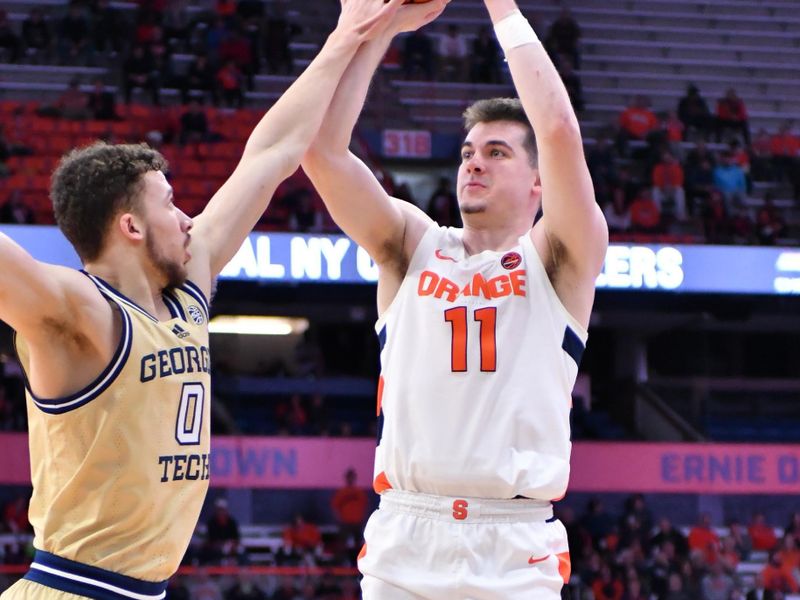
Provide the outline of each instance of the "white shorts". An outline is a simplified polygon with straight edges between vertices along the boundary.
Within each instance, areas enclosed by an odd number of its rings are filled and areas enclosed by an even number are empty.
[[[559,600],[561,588],[571,575],[566,529],[553,517],[550,502],[524,499],[500,500],[443,497],[387,489],[381,496],[379,509],[372,514],[365,529],[365,544],[357,564],[363,576],[362,587],[363,600],[490,600],[513,599]]]

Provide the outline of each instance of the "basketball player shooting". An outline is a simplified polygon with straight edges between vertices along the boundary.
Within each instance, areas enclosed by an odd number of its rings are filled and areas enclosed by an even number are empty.
[[[347,149],[372,76],[393,35],[407,28],[400,13],[385,34],[362,46],[342,79],[317,138],[302,162],[335,220],[379,265],[377,330],[381,346],[381,374],[378,393],[379,440],[376,452],[374,487],[381,496],[380,506],[368,522],[359,563],[365,600],[484,598],[555,600],[571,571],[565,528],[553,516],[551,502],[564,496],[569,478],[571,393],[586,340],[596,281],[608,245],[607,227],[594,198],[577,119],[556,69],[513,0],[484,0],[520,98],[477,101],[465,113],[466,132],[457,179],[457,193],[464,229],[441,228],[416,207],[388,196],[368,168]],[[533,225],[540,206],[544,216]]]
[[[16,345],[26,376],[33,494],[28,515],[35,531],[36,553],[28,573],[1,596],[5,600],[66,600],[76,598],[157,600],[165,597],[166,580],[175,572],[191,539],[209,482],[209,400],[208,303],[214,279],[237,250],[266,207],[277,185],[294,171],[317,131],[344,69],[364,42],[383,33],[397,13],[412,10],[399,0],[343,0],[339,23],[316,58],[256,126],[233,173],[194,221],[175,207],[163,156],[145,146],[96,144],[65,155],[54,175],[51,192],[57,223],[82,260],[82,272],[39,262],[6,236],[0,235],[0,318],[16,330]]]

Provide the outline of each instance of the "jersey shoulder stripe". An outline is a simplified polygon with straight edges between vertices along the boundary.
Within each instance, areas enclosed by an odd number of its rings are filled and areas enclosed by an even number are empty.
[[[140,313],[157,324],[157,319],[147,311],[132,300],[122,294],[101,278],[83,271],[80,271],[91,279],[102,293],[107,297],[115,301],[115,303],[123,305]]]
[[[188,279],[179,289],[193,297],[200,305],[204,313],[206,320],[208,320],[210,314],[208,301],[205,295],[199,287]]]
[[[567,325],[565,328],[562,344],[562,348],[575,362],[579,366],[585,349],[585,345],[577,334]]]
[[[118,346],[110,362],[100,375],[91,383],[81,390],[66,397],[47,399],[36,396],[32,391],[26,374],[23,369],[24,382],[27,390],[34,404],[42,411],[49,414],[61,414],[79,408],[99,396],[111,385],[122,370],[126,363],[131,350],[133,335],[133,330],[131,318],[123,308],[118,305],[122,319],[122,332]],[[21,348],[17,347],[18,355]],[[17,342],[15,333],[15,347]]]
[[[185,321],[187,320],[184,310],[178,298],[171,292],[165,289],[162,294],[162,298],[170,313],[173,318],[179,318]]]

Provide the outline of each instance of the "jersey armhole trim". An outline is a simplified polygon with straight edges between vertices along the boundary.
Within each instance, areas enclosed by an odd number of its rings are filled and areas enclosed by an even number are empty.
[[[205,315],[206,321],[209,321],[210,310],[208,301],[205,295],[199,287],[188,279],[179,289],[191,296],[199,303]]]
[[[521,246],[530,250],[529,254],[533,255],[537,270],[541,274],[548,293],[557,308],[562,314],[567,322],[568,326],[585,347],[588,337],[588,332],[584,326],[568,311],[559,297],[547,273],[541,258],[532,240],[530,232],[527,232],[520,240]]]
[[[132,347],[133,331],[131,318],[123,308],[115,301],[115,305],[120,312],[123,321],[122,334],[117,348],[110,362],[97,378],[90,384],[78,392],[62,398],[47,399],[38,397],[32,392],[27,375],[23,369],[24,380],[26,388],[34,404],[42,411],[49,414],[61,414],[81,407],[102,394],[113,382],[122,370],[127,362]]]
[[[375,324],[375,331],[378,332],[385,327],[388,316],[398,302],[404,288],[408,283],[410,279],[410,275],[420,264],[422,260],[421,257],[424,252],[426,247],[431,246],[431,240],[435,238],[434,232],[440,233],[444,228],[433,222],[424,233],[413,253],[410,259],[406,273],[395,296],[392,301],[386,309],[378,318]]]

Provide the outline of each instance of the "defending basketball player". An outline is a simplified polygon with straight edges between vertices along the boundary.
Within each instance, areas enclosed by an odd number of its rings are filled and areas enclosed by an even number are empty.
[[[376,452],[374,488],[381,494],[380,508],[369,519],[359,563],[365,600],[484,598],[555,600],[571,571],[565,529],[553,516],[551,502],[564,496],[569,477],[571,392],[586,339],[596,280],[607,248],[607,227],[594,199],[578,123],[565,89],[546,52],[513,0],[484,0],[521,100],[497,99],[474,103],[465,113],[466,136],[462,148],[456,188],[464,229],[441,228],[415,206],[388,196],[367,168],[347,148],[372,76],[392,36],[406,27],[400,14],[386,33],[361,48],[343,77],[320,132],[303,163],[337,223],[372,256],[379,267],[377,331],[381,345],[381,375],[378,393],[379,441]],[[540,206],[544,216],[533,225]]]
[[[314,61],[256,126],[235,171],[194,221],[175,207],[163,157],[145,146],[95,144],[65,156],[54,175],[51,193],[57,222],[82,259],[83,272],[38,262],[6,236],[0,235],[0,318],[15,329],[17,349],[26,374],[33,493],[29,516],[35,531],[36,556],[27,575],[2,595],[3,600],[43,600],[76,598],[157,600],[165,596],[166,579],[176,571],[194,530],[209,482],[209,400],[208,303],[215,279],[266,208],[277,185],[294,171],[318,128],[344,70],[362,43],[384,31],[396,13],[417,9],[401,7],[402,0],[343,0],[339,23]]]

